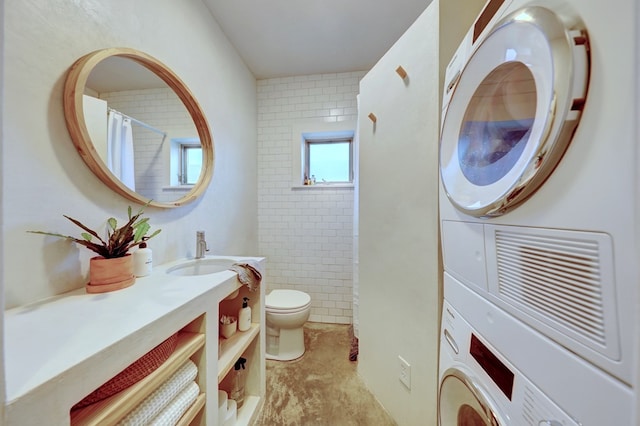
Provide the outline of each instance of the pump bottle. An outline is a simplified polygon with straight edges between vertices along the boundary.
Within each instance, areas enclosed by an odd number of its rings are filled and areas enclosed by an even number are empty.
[[[249,330],[251,326],[252,316],[251,308],[248,305],[249,298],[245,297],[243,299],[242,306],[238,313],[238,327],[239,331],[245,331]]]
[[[150,274],[152,270],[152,250],[148,248],[145,242],[139,244],[139,248],[135,251],[133,253],[134,275],[138,277],[146,276]]]

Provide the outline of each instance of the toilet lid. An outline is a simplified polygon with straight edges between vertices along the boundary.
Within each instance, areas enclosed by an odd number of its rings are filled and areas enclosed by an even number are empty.
[[[305,292],[294,290],[273,290],[270,294],[265,297],[265,303],[266,307],[282,310],[293,309],[303,307],[309,304],[311,300],[310,296]]]

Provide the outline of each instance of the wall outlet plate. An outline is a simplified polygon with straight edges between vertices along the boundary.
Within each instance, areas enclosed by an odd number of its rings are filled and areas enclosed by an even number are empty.
[[[408,390],[412,389],[411,388],[411,367],[409,363],[400,356],[398,356],[399,364],[399,379]]]

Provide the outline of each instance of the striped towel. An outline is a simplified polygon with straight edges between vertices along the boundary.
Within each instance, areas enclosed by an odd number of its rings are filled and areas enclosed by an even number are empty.
[[[250,259],[249,261],[243,262],[234,263],[229,269],[237,273],[238,275],[238,279],[242,284],[247,285],[250,291],[256,291],[261,282],[262,276],[259,263]]]

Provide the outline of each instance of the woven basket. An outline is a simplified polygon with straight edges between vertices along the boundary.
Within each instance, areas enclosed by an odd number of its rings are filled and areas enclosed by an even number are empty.
[[[164,341],[130,365],[117,375],[98,388],[72,407],[72,410],[87,406],[109,397],[129,387],[143,379],[154,371],[167,360],[174,351],[177,345],[178,334],[176,333]]]

